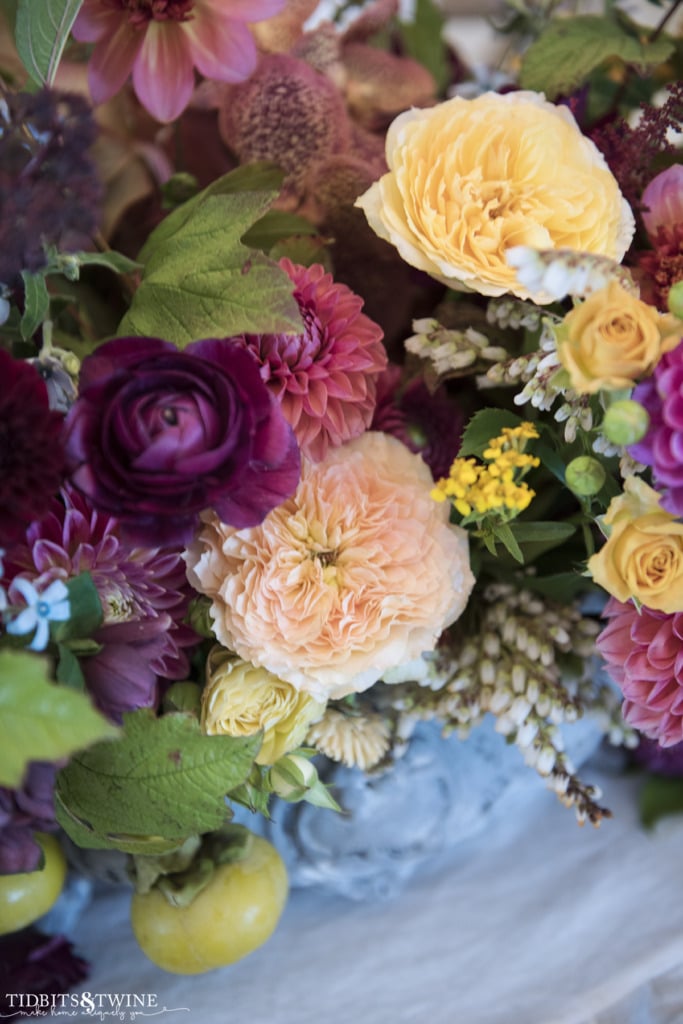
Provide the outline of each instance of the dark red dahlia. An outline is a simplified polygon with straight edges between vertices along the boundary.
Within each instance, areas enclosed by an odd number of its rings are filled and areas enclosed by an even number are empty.
[[[385,432],[397,437],[414,452],[420,454],[430,469],[435,480],[448,476],[451,465],[459,450],[464,422],[464,413],[442,385],[432,394],[421,378],[417,378],[402,387],[402,368],[392,363],[380,376],[377,385],[377,403],[371,429]]]
[[[64,455],[61,440],[62,415],[50,410],[46,385],[38,372],[24,360],[16,360],[0,348],[0,547],[19,538],[32,521],[41,519],[47,512],[50,500],[58,491],[63,477]]]

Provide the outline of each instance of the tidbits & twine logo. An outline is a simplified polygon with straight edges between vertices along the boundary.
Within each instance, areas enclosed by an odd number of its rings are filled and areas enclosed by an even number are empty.
[[[190,1012],[189,1007],[169,1007],[159,1004],[158,995],[151,993],[96,993],[87,991],[79,994],[36,994],[6,993],[3,1010],[0,1010],[0,1018],[56,1017],[89,1018],[103,1020],[111,1018],[121,1021],[134,1021],[139,1018],[157,1016],[165,1014]],[[10,1012],[2,1012],[8,1008]]]

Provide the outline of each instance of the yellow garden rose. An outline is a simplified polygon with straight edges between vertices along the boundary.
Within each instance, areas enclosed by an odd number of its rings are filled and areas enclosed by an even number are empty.
[[[387,134],[386,153],[389,170],[358,201],[374,231],[395,246],[404,260],[452,288],[496,296],[508,292],[540,302],[552,302],[552,295],[532,294],[517,281],[515,270],[506,263],[506,249],[521,245],[539,249],[570,248],[621,260],[633,235],[635,219],[601,153],[581,132],[567,107],[549,104],[540,93],[521,91],[502,95],[490,92],[471,100],[456,97],[431,108],[407,110],[392,123]]]
[[[263,730],[263,742],[255,761],[263,765],[273,765],[280,757],[299,746],[303,741],[310,725],[322,715],[325,705],[298,691],[291,685],[262,668],[258,668],[216,645],[211,651],[207,660],[205,688],[202,695],[201,725],[204,733],[211,735],[250,736]]]
[[[565,318],[557,333],[558,356],[569,375],[572,387],[580,393],[594,393],[601,389],[618,389],[632,387],[637,379],[650,374],[664,353],[674,348],[679,342],[683,327],[674,317],[662,314],[624,289],[618,282],[613,281],[573,309]]]
[[[625,481],[624,494],[613,499],[603,521],[609,532],[608,539],[599,552],[588,560],[588,569],[597,583],[618,600],[626,603],[632,596],[646,607],[668,613],[683,611],[683,525],[676,517],[661,509],[659,504],[660,496],[640,479],[632,476]]]

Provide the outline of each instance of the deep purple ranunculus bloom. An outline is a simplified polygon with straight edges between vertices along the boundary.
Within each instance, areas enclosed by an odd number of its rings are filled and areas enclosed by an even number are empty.
[[[190,344],[183,352],[159,338],[114,338],[83,361],[78,400],[69,412],[65,426],[67,465],[73,484],[90,498],[95,507],[117,517],[130,539],[157,546],[189,542],[202,509],[213,508],[222,521],[239,529],[258,525],[270,511],[294,492],[300,476],[300,458],[295,438],[276,401],[260,378],[258,365],[251,355],[227,340],[208,339]]]
[[[16,790],[0,787],[0,875],[29,872],[37,869],[43,852],[34,838],[34,832],[52,830],[56,827],[53,800],[54,781],[57,769],[55,764],[44,762],[32,762],[28,768],[21,787]]]
[[[642,440],[628,449],[632,456],[652,468],[655,485],[665,493],[661,505],[677,516],[683,515],[683,342],[663,356],[651,377],[637,385],[633,393],[633,399],[641,404],[648,412],[650,419],[649,431]]]
[[[639,745],[633,753],[635,761],[643,767],[656,774],[672,777],[683,778],[683,742],[669,747],[662,747],[659,742],[642,736]]]

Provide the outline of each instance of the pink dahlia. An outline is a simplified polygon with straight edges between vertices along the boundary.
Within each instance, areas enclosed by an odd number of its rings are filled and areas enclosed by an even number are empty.
[[[623,713],[626,721],[643,732],[646,737],[657,740],[662,747],[670,747],[683,741],[683,612],[668,614],[644,607],[639,612],[632,603],[622,603],[611,597],[603,613],[610,621],[598,638],[597,646],[607,665],[608,672],[624,694]]]
[[[344,285],[336,283],[321,265],[300,266],[283,257],[280,263],[295,285],[294,296],[301,310],[305,331],[302,335],[280,334],[246,335],[231,339],[243,345],[254,355],[260,366],[262,379],[275,395],[304,455],[316,461],[323,459],[329,447],[335,447],[362,434],[370,425],[375,407],[377,378],[387,364],[387,356],[382,341],[383,333],[380,327],[362,313],[363,300]]]
[[[285,0],[85,0],[72,30],[76,40],[95,44],[89,67],[89,84],[93,101],[100,104],[119,91],[132,72],[134,91],[142,104],[158,121],[168,122],[178,117],[189,103],[194,87],[194,67],[205,77],[224,82],[242,82],[252,74],[257,64],[256,44],[245,23],[266,19],[279,12],[285,5]]]
[[[190,668],[185,648],[197,641],[193,631],[183,624],[191,594],[187,583],[180,549],[133,547],[122,538],[117,520],[94,510],[80,493],[70,489],[63,492],[63,503],[55,500],[48,515],[41,522],[30,525],[24,541],[7,550],[5,573],[11,597],[13,580],[20,576],[34,583],[41,590],[54,580],[66,581],[84,572],[90,572],[103,608],[104,621],[92,637],[101,647],[99,652],[81,660],[81,668],[95,703],[111,718],[117,721],[124,711],[157,704],[159,680],[185,679]]]
[[[678,516],[683,515],[683,341],[673,350],[665,354],[657,365],[652,376],[636,386],[632,397],[648,411],[650,424],[647,434],[641,441],[629,447],[629,451],[632,456],[652,468],[656,486],[666,489],[661,503],[664,508]]]

